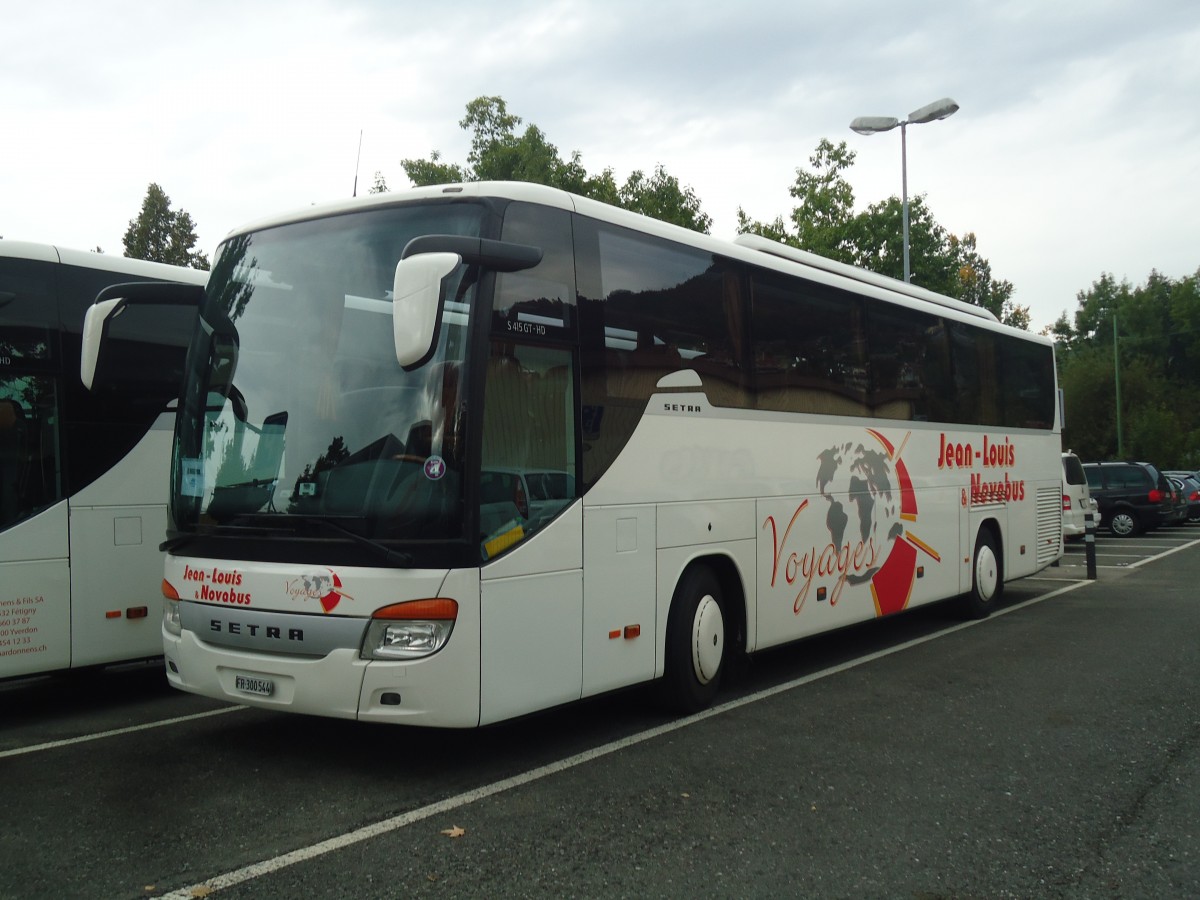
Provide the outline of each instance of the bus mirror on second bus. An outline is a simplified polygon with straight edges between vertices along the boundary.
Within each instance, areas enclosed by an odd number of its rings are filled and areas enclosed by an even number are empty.
[[[112,389],[130,392],[132,398],[166,402],[179,396],[186,354],[205,289],[198,285],[145,282],[110,286],[101,291],[85,315],[80,374],[84,386],[91,390]]]

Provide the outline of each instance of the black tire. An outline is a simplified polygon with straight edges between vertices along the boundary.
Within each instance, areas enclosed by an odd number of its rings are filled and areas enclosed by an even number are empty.
[[[1003,592],[1004,585],[1002,557],[998,542],[990,528],[984,527],[979,532],[972,558],[972,586],[970,592],[962,597],[962,610],[967,617],[975,619],[986,618],[995,607]]]
[[[663,699],[670,708],[687,714],[711,707],[726,668],[728,658],[726,608],[720,583],[709,567],[702,565],[695,565],[686,570],[675,589],[668,618],[665,653],[665,669],[661,686]]]
[[[1111,534],[1116,537],[1134,537],[1142,532],[1141,522],[1136,513],[1132,510],[1124,508],[1118,508],[1113,511],[1108,522],[1108,528]]]

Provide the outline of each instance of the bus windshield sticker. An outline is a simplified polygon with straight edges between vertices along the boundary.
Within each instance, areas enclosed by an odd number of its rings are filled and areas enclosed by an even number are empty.
[[[201,460],[197,458],[184,458],[181,464],[181,496],[200,498],[203,494],[203,465]]]
[[[444,460],[439,456],[435,455],[429,457],[424,464],[424,471],[425,475],[429,480],[436,481],[441,479],[446,474],[446,466]]]

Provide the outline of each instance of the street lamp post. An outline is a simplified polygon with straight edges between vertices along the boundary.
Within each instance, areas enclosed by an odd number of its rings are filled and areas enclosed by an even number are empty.
[[[902,201],[903,223],[903,270],[905,283],[911,281],[909,238],[909,208],[907,191],[906,136],[906,127],[910,124],[921,124],[947,118],[958,110],[959,106],[953,99],[946,97],[929,104],[909,114],[908,119],[900,120],[894,117],[867,116],[855,118],[850,124],[850,128],[857,133],[865,135],[889,131],[899,126],[901,130],[902,150]]]

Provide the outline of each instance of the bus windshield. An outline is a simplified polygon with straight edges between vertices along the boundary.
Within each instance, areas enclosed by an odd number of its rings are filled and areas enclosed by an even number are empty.
[[[464,416],[460,386],[465,385],[468,320],[475,289],[475,268],[461,264],[452,276],[431,358],[408,372],[397,363],[392,324],[392,291],[396,265],[408,240],[427,233],[479,237],[487,213],[483,207],[464,202],[373,209],[371,211],[279,226],[230,238],[220,249],[191,348],[173,455],[171,513],[176,534],[303,536],[383,542],[445,539],[462,535]]]

